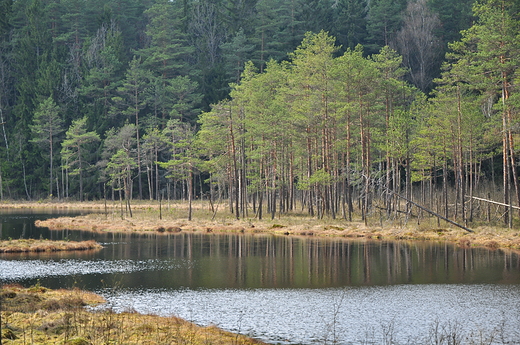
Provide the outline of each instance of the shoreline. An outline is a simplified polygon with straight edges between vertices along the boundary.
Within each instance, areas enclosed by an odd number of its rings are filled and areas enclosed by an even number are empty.
[[[133,216],[121,211],[119,202],[106,202],[73,202],[69,203],[55,202],[42,202],[0,203],[0,209],[46,209],[85,210],[93,212],[86,215],[71,217],[66,215],[41,221],[36,221],[35,226],[46,227],[52,230],[78,230],[98,232],[153,232],[166,234],[183,232],[268,234],[290,236],[340,237],[356,239],[385,240],[403,240],[445,242],[451,242],[463,247],[484,247],[490,249],[501,249],[520,250],[520,230],[490,225],[481,225],[472,228],[473,234],[464,230],[441,221],[440,227],[434,218],[422,219],[421,224],[415,224],[416,219],[410,221],[406,224],[375,219],[367,224],[360,221],[349,222],[342,219],[316,219],[303,214],[293,213],[276,218],[259,220],[253,217],[245,219],[237,220],[225,207],[221,207],[216,217],[211,211],[207,202],[194,203],[193,220],[187,220],[187,204],[182,202],[159,203],[148,201],[137,201],[132,206]]]
[[[347,222],[343,220],[313,219],[307,217],[291,215],[272,220],[261,220],[253,219],[237,220],[225,214],[227,210],[221,209],[222,216],[211,219],[204,207],[199,207],[193,221],[188,221],[184,216],[186,209],[184,204],[176,204],[169,209],[162,209],[162,219],[159,219],[159,207],[150,203],[135,205],[133,217],[125,214],[121,217],[119,206],[109,208],[109,213],[98,212],[104,209],[103,203],[90,203],[88,208],[78,203],[65,205],[39,205],[28,207],[27,203],[20,207],[2,207],[16,210],[22,208],[86,210],[95,211],[89,214],[73,217],[66,216],[35,222],[37,226],[44,226],[54,230],[79,230],[97,232],[153,233],[159,236],[180,233],[227,233],[287,236],[328,237],[346,238],[354,240],[417,241],[450,242],[465,248],[474,247],[484,247],[492,250],[499,249],[508,249],[518,251],[520,247],[520,234],[517,229],[482,227],[473,228],[476,233],[470,233],[456,227],[446,227],[430,226],[425,221],[422,225],[410,224],[399,227],[384,223],[366,225],[361,222]],[[188,340],[199,336],[206,341],[211,337],[215,337],[213,344],[223,344],[236,343],[237,339],[242,344],[266,344],[260,341],[238,334],[227,332],[213,326],[201,327],[180,318],[138,314],[134,311],[115,313],[109,310],[93,311],[77,308],[43,312],[48,318],[42,319],[42,324],[36,325],[35,319],[40,317],[42,311],[26,312],[16,312],[10,315],[13,328],[2,328],[2,337],[4,330],[8,331],[5,336],[18,337],[12,343],[26,337],[32,328],[35,339],[34,344],[43,344],[57,341],[66,344],[73,340],[75,344],[86,345],[93,342],[89,335],[66,333],[70,331],[68,315],[77,315],[72,320],[88,320],[84,323],[74,328],[87,330],[90,325],[103,325],[107,319],[120,328],[107,328],[104,333],[123,343],[134,344],[140,343],[150,334],[158,335],[164,339]],[[54,331],[60,324],[65,332],[57,334]],[[50,306],[66,304],[66,302],[50,302]],[[44,325],[59,325],[54,328],[47,330]],[[0,286],[0,299],[4,294],[4,287]],[[148,339],[152,345],[156,339]]]
[[[116,313],[109,309],[92,310],[87,309],[107,303],[103,297],[94,293],[77,289],[48,289],[38,285],[26,288],[16,285],[8,285],[0,286],[0,299],[2,307],[0,311],[0,335],[5,344],[67,344],[72,345],[109,344],[204,344],[209,343],[217,345],[233,344],[252,345],[266,345],[268,344],[240,334],[229,332],[212,325],[204,327],[174,316],[169,317],[141,314],[131,311]]]
[[[87,215],[85,216],[52,218],[44,221],[36,221],[35,225],[39,227],[46,227],[52,230],[62,230],[66,229],[96,232],[128,232],[168,234],[186,232],[193,233],[224,234],[228,233],[247,234],[269,234],[283,236],[330,237],[337,237],[360,240],[417,241],[451,242],[463,247],[485,247],[489,249],[503,249],[520,250],[520,237],[516,232],[495,234],[485,229],[471,233],[455,228],[440,228],[424,229],[367,227],[360,223],[351,223],[344,227],[321,225],[312,226],[306,225],[284,225],[282,221],[271,225],[260,222],[241,221],[225,222],[209,222],[173,220],[138,220],[133,218],[110,220],[98,215]]]

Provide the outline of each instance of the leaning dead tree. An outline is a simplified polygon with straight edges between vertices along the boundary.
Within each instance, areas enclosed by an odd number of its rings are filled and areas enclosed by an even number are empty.
[[[481,201],[493,204],[510,208],[518,210],[520,210],[520,207],[514,206],[510,204],[507,204],[494,201],[482,198],[471,196],[471,198]],[[470,197],[469,195],[468,197]]]
[[[408,198],[401,195],[383,186],[383,188],[388,191],[387,192],[400,198],[417,207],[422,210],[431,214],[434,216],[460,228],[464,229],[465,231],[473,233],[474,231],[470,229],[465,226],[451,220],[443,216],[416,203],[412,201]]]

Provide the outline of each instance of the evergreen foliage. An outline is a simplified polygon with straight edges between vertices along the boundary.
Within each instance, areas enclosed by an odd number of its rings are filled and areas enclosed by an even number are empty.
[[[389,191],[398,192],[450,217],[471,221],[474,215],[471,198],[490,184],[499,189],[505,204],[520,203],[520,190],[517,151],[520,98],[518,92],[520,44],[519,9],[516,3],[500,0],[459,1],[431,0],[196,0],[119,0],[83,2],[75,0],[0,0],[0,198],[101,198],[105,196],[129,201],[133,198],[226,198],[235,217],[273,217],[301,206],[311,215],[350,218],[357,210],[365,220],[377,207],[389,216],[401,206]],[[503,218],[512,225],[511,211]]]

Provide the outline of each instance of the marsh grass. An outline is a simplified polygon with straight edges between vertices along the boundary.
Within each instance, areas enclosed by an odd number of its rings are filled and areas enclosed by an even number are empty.
[[[264,343],[247,337],[227,332],[213,326],[201,327],[176,317],[163,317],[138,314],[133,312],[115,313],[111,310],[91,311],[84,308],[106,302],[98,295],[76,289],[70,290],[51,290],[38,286],[27,288],[15,285],[8,285],[0,288],[2,327],[2,344],[57,344],[80,345],[115,344],[171,344],[216,345],[225,344],[248,345]]]
[[[371,328],[367,328],[364,333],[364,338],[359,341],[360,344],[367,345],[371,344],[392,345],[414,345],[418,344],[425,345],[481,345],[518,344],[518,341],[512,336],[506,336],[505,325],[506,322],[504,318],[500,324],[492,330],[470,329],[463,324],[457,321],[444,321],[437,319],[429,323],[426,333],[412,335],[406,340],[397,340],[399,331],[399,327],[395,319],[388,322],[382,322],[379,327]]]
[[[73,241],[55,241],[47,240],[25,239],[19,239],[15,240],[9,239],[11,240],[0,241],[0,253],[16,253],[39,252],[75,251],[93,250],[102,249],[101,245],[92,240],[79,242]]]
[[[128,213],[121,219],[120,209],[116,203],[109,205],[107,212],[94,212],[88,215],[75,217],[62,217],[35,222],[37,226],[43,226],[55,230],[68,229],[92,231],[125,232],[141,232],[150,231],[167,234],[185,231],[200,231],[210,233],[269,233],[279,235],[318,236],[336,236],[350,238],[382,240],[422,240],[441,242],[451,242],[466,247],[480,246],[495,249],[503,248],[520,249],[520,230],[480,223],[473,227],[473,234],[432,217],[422,217],[420,221],[412,220],[406,222],[402,219],[382,219],[378,216],[369,217],[368,222],[355,221],[349,222],[340,218],[334,219],[325,217],[320,219],[310,217],[299,210],[280,215],[272,219],[256,219],[251,211],[250,217],[238,220],[222,204],[219,212],[215,217],[207,201],[198,201],[193,203],[193,220],[187,220],[188,204],[181,202],[172,202],[162,205],[162,211],[159,210],[159,202],[134,202],[132,218]],[[103,203],[90,202],[61,205],[63,207],[80,209],[85,205],[87,209],[100,210],[104,207]]]

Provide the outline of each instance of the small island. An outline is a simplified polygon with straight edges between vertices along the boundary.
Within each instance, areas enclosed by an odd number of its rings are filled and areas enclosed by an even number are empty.
[[[16,240],[10,239],[6,240],[0,241],[0,253],[18,253],[41,252],[75,251],[96,250],[103,248],[100,244],[92,240],[88,241],[56,241],[40,239],[18,239]]]

